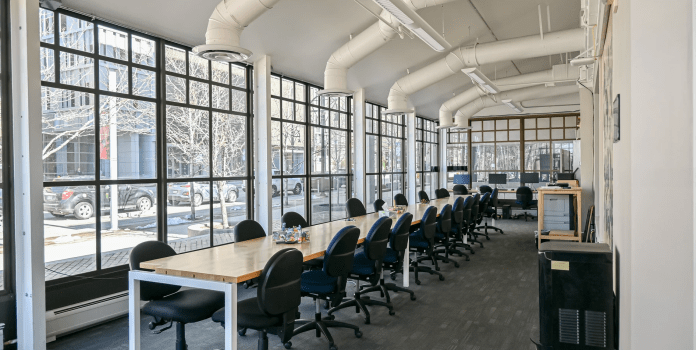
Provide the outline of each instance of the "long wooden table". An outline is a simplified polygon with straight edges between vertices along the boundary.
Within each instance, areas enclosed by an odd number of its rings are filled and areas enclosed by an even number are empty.
[[[140,309],[141,303],[139,299],[140,291],[140,281],[147,281],[220,291],[225,293],[225,350],[237,349],[237,319],[236,315],[237,291],[235,284],[243,282],[259,276],[267,261],[278,251],[289,247],[298,249],[307,261],[324,255],[331,240],[339,230],[347,226],[357,226],[360,230],[359,243],[363,242],[370,228],[379,217],[377,212],[358,217],[353,221],[340,220],[308,227],[310,242],[291,245],[274,243],[271,236],[262,238],[195,251],[141,263],[140,267],[154,272],[129,271],[129,350],[140,350]],[[453,205],[456,196],[446,198],[433,200],[428,204],[414,204],[407,206],[405,211],[414,215],[412,225],[418,225],[426,209],[430,206],[436,206],[438,213],[445,204]],[[404,264],[403,286],[409,287],[409,259]],[[401,214],[393,221],[392,226],[396,223]]]

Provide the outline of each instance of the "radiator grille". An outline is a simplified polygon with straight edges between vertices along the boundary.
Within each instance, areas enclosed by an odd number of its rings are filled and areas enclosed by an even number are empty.
[[[564,309],[559,309],[559,342],[564,343],[580,345],[580,333],[579,312],[578,310]]]
[[[585,311],[585,345],[590,346],[603,348],[606,347],[606,312],[589,311]]]

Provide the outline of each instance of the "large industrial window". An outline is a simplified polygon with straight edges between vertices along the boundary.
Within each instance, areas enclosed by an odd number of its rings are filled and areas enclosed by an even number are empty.
[[[416,184],[415,189],[416,193],[421,190],[426,192],[430,198],[435,198],[435,190],[439,188],[438,180],[438,176],[439,154],[438,150],[439,140],[439,135],[436,122],[425,118],[416,117]]]
[[[388,205],[392,205],[394,195],[401,193],[406,194],[407,169],[406,164],[406,121],[404,115],[383,115],[385,108],[372,103],[366,103],[366,147],[365,152],[367,165],[366,170],[366,206],[369,211],[374,211],[373,204],[376,199],[382,199]]]
[[[468,173],[469,130],[453,129],[449,129],[447,134],[448,140],[446,148],[447,159],[446,163],[447,179],[447,188],[452,189],[454,185],[454,175]],[[465,169],[461,167],[467,167],[466,171],[459,169]],[[469,186],[468,182],[465,186]]]
[[[246,195],[251,178],[249,137],[251,124],[249,68],[237,65],[214,63],[196,57],[185,47],[63,10],[53,11],[40,9],[40,20],[42,99],[46,281],[79,274],[93,275],[127,264],[130,248],[143,241],[156,240],[167,242],[180,252],[231,242],[231,229],[239,221],[249,218],[252,198]]]

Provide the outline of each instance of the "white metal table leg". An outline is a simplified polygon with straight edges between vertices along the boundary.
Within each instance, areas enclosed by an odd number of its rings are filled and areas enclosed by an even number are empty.
[[[409,276],[410,258],[410,254],[409,250],[410,244],[408,240],[407,239],[407,244],[405,252],[404,260],[403,265],[403,287],[409,287]]]
[[[238,337],[237,328],[237,284],[226,284],[225,287],[225,350],[237,350],[237,335]]]
[[[140,320],[141,322],[140,313],[140,280],[134,278],[133,273],[129,271],[129,350],[140,350]]]

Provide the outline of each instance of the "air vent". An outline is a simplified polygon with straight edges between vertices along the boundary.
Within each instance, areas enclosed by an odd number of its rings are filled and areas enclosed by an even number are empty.
[[[606,312],[589,311],[585,311],[585,345],[590,346],[604,348],[606,347]]]
[[[579,312],[578,310],[564,309],[559,309],[559,342],[564,343],[580,345],[580,333]]]

